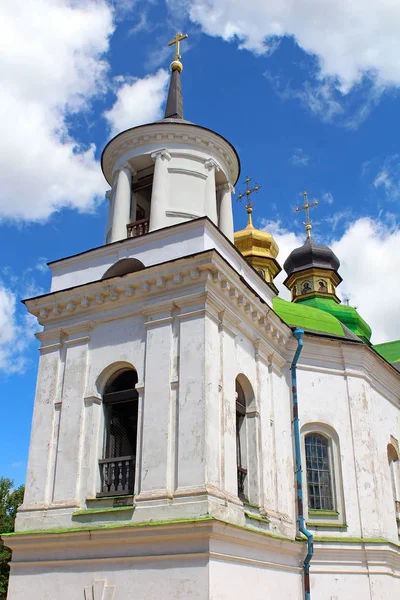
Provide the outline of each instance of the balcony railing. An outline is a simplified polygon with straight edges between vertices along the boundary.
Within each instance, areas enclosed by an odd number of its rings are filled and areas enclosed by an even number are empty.
[[[132,456],[126,456],[117,458],[103,459],[99,460],[101,483],[101,491],[97,496],[109,496],[133,494],[134,488],[134,478],[135,458]]]
[[[149,232],[149,219],[143,219],[127,224],[127,238],[143,236]]]

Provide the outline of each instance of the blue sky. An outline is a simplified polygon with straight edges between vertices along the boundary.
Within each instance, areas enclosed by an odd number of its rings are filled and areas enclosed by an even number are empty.
[[[103,148],[113,132],[161,117],[168,81],[167,70],[172,55],[166,44],[178,29],[190,34],[182,46],[184,69],[182,76],[186,119],[219,132],[235,145],[242,163],[241,182],[247,174],[263,187],[255,199],[255,223],[271,231],[279,244],[281,265],[290,250],[304,241],[303,225],[292,209],[301,202],[304,187],[321,203],[312,215],[316,240],[331,244],[341,261],[342,292],[373,327],[375,343],[400,337],[400,290],[395,275],[399,270],[400,152],[399,148],[400,70],[400,7],[389,0],[352,0],[295,0],[191,0],[124,0],[112,3],[101,0],[17,0],[1,8],[0,40],[2,88],[0,92],[0,167],[3,181],[0,190],[0,362],[2,433],[0,444],[0,474],[24,481],[38,358],[35,320],[28,317],[20,299],[48,291],[50,280],[46,262],[103,244],[106,213],[104,194],[107,188],[98,163]],[[242,204],[233,202],[236,229],[245,226],[246,216]]]

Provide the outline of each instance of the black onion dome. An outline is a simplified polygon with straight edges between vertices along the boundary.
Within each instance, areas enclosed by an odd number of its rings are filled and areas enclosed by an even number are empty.
[[[340,265],[340,261],[331,249],[326,246],[321,246],[315,243],[312,238],[308,238],[303,246],[292,251],[284,263],[284,268],[288,277],[293,273],[305,270],[313,267],[338,271]]]

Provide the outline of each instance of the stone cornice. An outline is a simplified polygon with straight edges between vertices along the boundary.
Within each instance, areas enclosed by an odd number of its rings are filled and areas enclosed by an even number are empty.
[[[144,314],[146,322],[150,323],[150,316],[172,310],[173,305],[180,309],[180,318],[184,318],[185,313],[196,311],[206,314],[220,324],[230,320],[230,327],[238,327],[251,339],[258,337],[265,339],[280,357],[272,362],[280,366],[285,364],[282,354],[285,345],[291,335],[290,329],[282,323],[275,313],[244,283],[242,279],[214,249],[196,255],[161,265],[157,265],[125,276],[102,280],[74,288],[49,294],[26,302],[29,311],[39,318],[39,322],[52,330],[61,328],[63,334],[70,337],[72,333],[89,332],[93,324],[114,318],[118,319],[134,312]],[[69,324],[72,317],[75,323]],[[161,291],[163,295],[158,302]]]
[[[115,164],[129,152],[128,158],[149,152],[148,148],[155,144],[159,145],[163,144],[168,150],[168,145],[172,142],[176,151],[176,144],[180,144],[190,152],[191,148],[196,147],[202,152],[212,153],[221,160],[228,170],[230,181],[235,184],[239,170],[238,158],[232,145],[217,133],[189,123],[167,123],[159,122],[127,130],[111,140],[105,149],[102,158],[103,173],[111,186],[112,172]]]

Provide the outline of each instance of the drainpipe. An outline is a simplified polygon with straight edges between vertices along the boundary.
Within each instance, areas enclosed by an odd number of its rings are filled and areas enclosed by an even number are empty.
[[[298,529],[307,539],[307,554],[303,564],[305,600],[310,600],[310,579],[309,575],[310,565],[313,554],[313,535],[306,529],[305,525],[303,504],[302,481],[302,466],[301,457],[300,434],[298,411],[297,376],[297,363],[303,347],[303,341],[304,331],[301,329],[296,329],[293,334],[297,341],[298,345],[290,368],[292,380],[292,396],[293,418],[293,424],[295,443],[296,476],[297,512]]]

